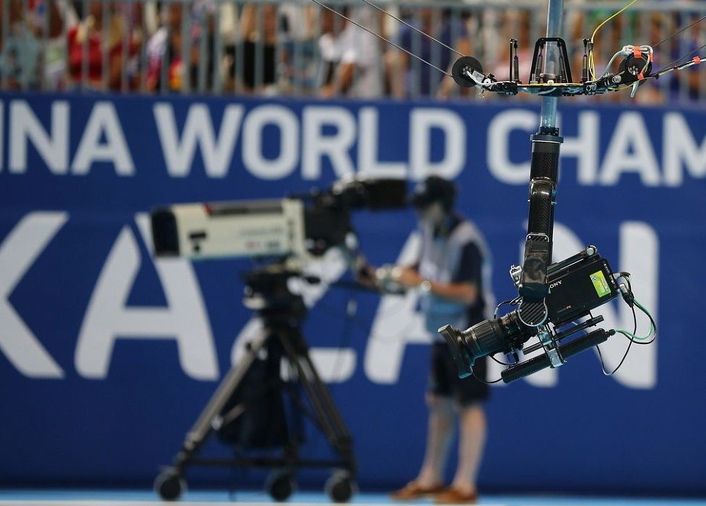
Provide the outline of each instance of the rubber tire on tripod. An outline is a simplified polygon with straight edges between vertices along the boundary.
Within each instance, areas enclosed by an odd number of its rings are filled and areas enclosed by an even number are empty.
[[[171,468],[164,471],[155,479],[154,488],[155,490],[162,499],[166,501],[176,501],[186,489],[186,482],[176,470]]]
[[[275,501],[280,502],[286,501],[296,489],[296,482],[293,473],[287,470],[282,471],[276,471],[270,474],[266,483],[265,488],[267,492]]]
[[[351,473],[345,470],[334,473],[327,481],[325,487],[326,492],[333,502],[339,503],[348,502],[357,490],[357,485],[353,479]]]

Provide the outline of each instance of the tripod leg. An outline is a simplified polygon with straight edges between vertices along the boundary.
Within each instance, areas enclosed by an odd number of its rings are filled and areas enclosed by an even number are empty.
[[[294,336],[286,332],[286,334],[279,334],[281,344],[289,360],[296,368],[300,383],[308,396],[323,431],[329,441],[340,455],[351,473],[355,472],[355,465],[352,448],[352,439],[327,387],[321,379],[310,357],[306,343],[300,334]]]
[[[183,470],[208,434],[213,421],[222,410],[232,394],[238,386],[253,363],[259,351],[265,344],[270,334],[266,329],[248,344],[248,352],[244,358],[231,368],[214,393],[192,428],[187,434],[181,450],[175,459],[175,466],[164,468],[155,481],[154,487],[158,494],[165,500],[176,500],[186,488],[186,484],[182,476]]]
[[[182,452],[179,457],[182,462],[196,451],[207,435],[211,427],[212,422],[221,411],[253,363],[258,353],[262,349],[268,337],[268,330],[264,329],[259,335],[248,344],[248,351],[241,361],[233,366],[222,381],[201,413],[191,430],[187,433]]]

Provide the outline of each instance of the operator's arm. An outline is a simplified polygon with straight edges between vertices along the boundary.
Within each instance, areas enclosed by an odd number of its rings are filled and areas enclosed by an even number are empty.
[[[402,269],[397,280],[401,285],[408,287],[421,287],[426,280],[430,284],[426,286],[432,294],[449,300],[467,305],[473,305],[479,297],[479,289],[481,276],[482,256],[478,247],[475,243],[471,242],[464,246],[461,255],[459,266],[451,282],[447,283],[423,279],[415,267],[407,267]]]
[[[478,297],[478,288],[476,284],[467,282],[455,283],[442,283],[430,281],[430,292],[438,296],[449,300],[467,305],[472,305]]]
[[[472,305],[478,297],[478,284],[468,281],[457,281],[449,283],[427,280],[425,280],[415,268],[407,267],[402,269],[396,281],[407,288],[416,287],[421,288],[425,281],[429,283],[428,287],[430,292],[435,295],[449,300],[467,305]]]

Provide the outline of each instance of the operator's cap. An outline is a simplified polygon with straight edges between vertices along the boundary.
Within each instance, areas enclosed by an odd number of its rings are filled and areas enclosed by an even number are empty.
[[[441,202],[446,210],[449,211],[453,208],[457,191],[455,186],[452,182],[437,176],[428,176],[427,178],[416,185],[409,200],[410,204],[418,209],[423,209],[435,202]]]

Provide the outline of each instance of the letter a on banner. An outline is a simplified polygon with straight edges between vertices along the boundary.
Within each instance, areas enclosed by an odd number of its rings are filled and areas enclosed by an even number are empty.
[[[127,300],[140,266],[139,249],[134,236],[126,226],[121,232],[108,257],[94,289],[80,333],[76,353],[76,368],[84,377],[99,379],[106,377],[114,344],[119,339],[173,339],[177,341],[180,362],[184,372],[194,379],[213,380],[218,378],[218,368],[211,330],[204,304],[193,269],[187,261],[178,259],[158,260],[155,264],[169,305],[165,308],[127,307]],[[138,220],[145,242],[150,245],[147,219],[140,216]]]

